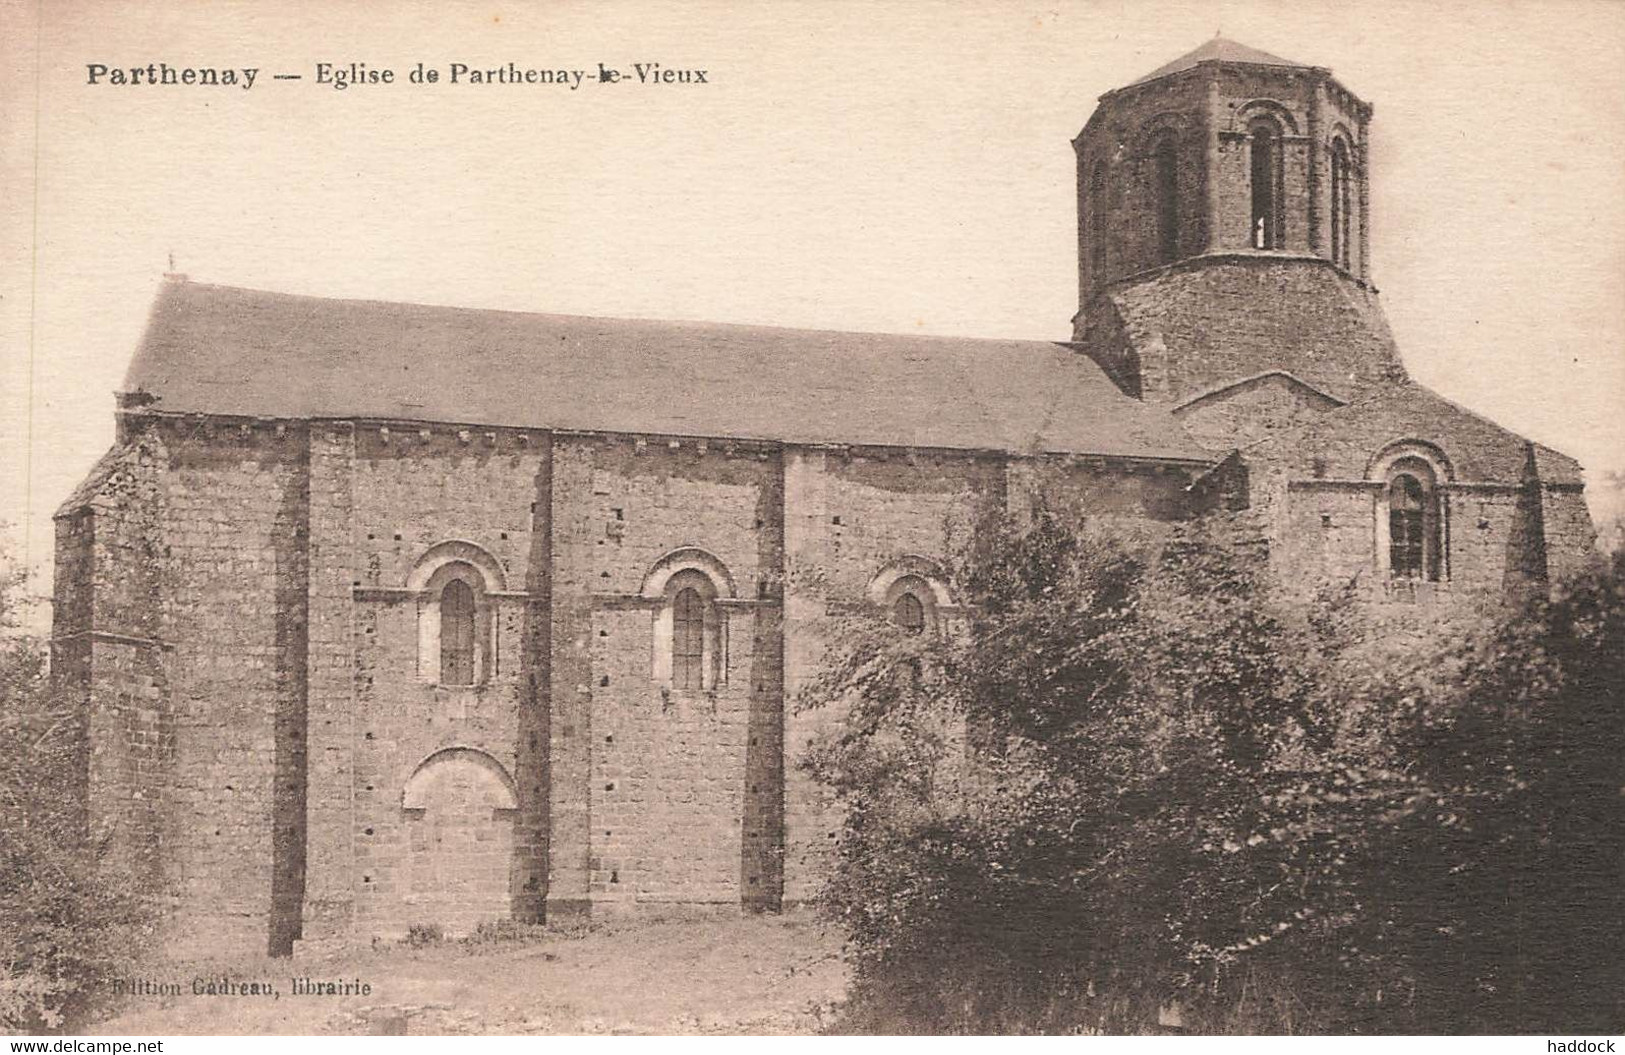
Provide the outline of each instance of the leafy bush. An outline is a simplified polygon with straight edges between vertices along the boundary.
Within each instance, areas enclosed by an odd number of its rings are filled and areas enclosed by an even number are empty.
[[[911,637],[856,612],[844,618],[830,671],[809,688],[806,703],[836,705],[844,717],[805,760],[847,810],[824,907],[847,926],[857,974],[846,1028],[919,1031],[1139,1031],[1176,1006],[1186,1028],[1227,1031],[1496,1032],[1619,1028],[1621,990],[1611,972],[1622,914],[1621,766],[1625,628],[1618,561],[1485,630],[1470,624],[1397,639],[1338,596],[1308,607],[1277,599],[1252,559],[1196,538],[1173,544],[1127,543],[1045,517],[983,533],[953,571],[975,614],[967,628],[934,638]]]
[[[80,727],[72,707],[51,695],[45,642],[22,628],[18,617],[23,601],[23,574],[0,558],[0,742],[0,950],[0,1026],[10,1032],[34,1032],[70,1028],[111,993],[111,980],[122,975],[151,929],[132,880],[109,859],[106,845],[90,842],[76,807],[84,791],[78,784],[82,765]]]

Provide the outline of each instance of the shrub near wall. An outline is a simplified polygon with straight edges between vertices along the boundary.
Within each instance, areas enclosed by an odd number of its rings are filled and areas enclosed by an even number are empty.
[[[1618,561],[1482,629],[1394,640],[1346,601],[1327,597],[1310,613],[1277,605],[1250,561],[1198,539],[1163,548],[1124,544],[1043,516],[1031,527],[1010,527],[962,557],[956,574],[977,612],[964,632],[918,638],[853,614],[829,673],[807,691],[807,705],[839,704],[847,716],[805,761],[848,807],[823,908],[847,927],[857,968],[846,1028],[879,1031],[1143,1031],[1176,1020],[1188,1029],[1234,1032],[1514,1032],[1620,1028],[1620,993],[1606,942],[1618,940],[1620,905],[1620,658],[1625,652]]]
[[[86,837],[76,805],[83,765],[81,731],[74,708],[50,693],[45,642],[18,629],[16,617],[21,598],[22,576],[0,555],[0,962],[0,1028],[13,1033],[71,1029],[93,1006],[113,996],[113,986],[148,935],[143,911],[129,878],[107,862],[103,848]]]

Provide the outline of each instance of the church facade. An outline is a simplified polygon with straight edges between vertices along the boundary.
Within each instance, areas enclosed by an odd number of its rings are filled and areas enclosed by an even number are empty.
[[[1217,39],[1101,101],[1074,144],[1078,157],[1079,306],[1071,342],[974,340],[588,318],[332,300],[167,280],[117,400],[118,441],[58,513],[53,675],[83,712],[86,814],[169,905],[177,946],[291,949],[296,941],[398,936],[417,924],[465,933],[485,921],[554,919],[620,911],[776,910],[812,896],[832,827],[826,801],[793,762],[818,721],[792,705],[816,665],[820,628],[840,605],[871,604],[925,633],[964,613],[943,561],[978,510],[1064,502],[1102,522],[1156,531],[1213,517],[1293,582],[1350,584],[1366,602],[1403,614],[1502,597],[1578,565],[1593,547],[1578,465],[1410,382],[1382,316],[1369,264],[1369,107],[1321,69]]]

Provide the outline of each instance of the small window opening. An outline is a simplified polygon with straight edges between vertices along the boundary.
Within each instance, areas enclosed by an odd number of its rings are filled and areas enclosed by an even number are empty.
[[[1277,186],[1280,164],[1277,132],[1269,121],[1256,121],[1251,128],[1251,243],[1254,249],[1273,249],[1278,247],[1280,235],[1277,213]]]
[[[1425,557],[1424,534],[1424,495],[1420,482],[1410,475],[1399,475],[1393,482],[1390,493],[1390,561],[1393,576],[1397,578],[1422,578]]]
[[[440,601],[441,635],[441,684],[470,685],[474,682],[475,636],[475,607],[473,591],[467,583],[453,578],[442,590]]]
[[[1351,230],[1352,198],[1351,182],[1352,166],[1347,145],[1341,138],[1333,143],[1331,167],[1331,230],[1332,260],[1346,269],[1350,266],[1351,256],[1350,236]]]
[[[1416,465],[1414,459],[1405,459],[1389,477],[1388,493],[1389,563],[1391,577],[1396,579],[1440,581],[1442,568],[1441,535],[1441,510],[1431,471]]]
[[[913,635],[925,631],[926,621],[924,606],[918,597],[911,593],[905,593],[898,596],[893,606],[893,622],[906,633]]]
[[[704,602],[698,591],[692,588],[683,588],[675,599],[673,611],[673,664],[672,675],[674,688],[696,690],[702,688],[702,675],[704,655]]]
[[[1165,136],[1158,142],[1155,152],[1155,172],[1159,261],[1168,264],[1179,257],[1178,191],[1178,163],[1176,145],[1172,136]]]

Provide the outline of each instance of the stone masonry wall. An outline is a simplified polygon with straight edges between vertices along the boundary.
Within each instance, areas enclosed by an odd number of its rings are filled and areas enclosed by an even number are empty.
[[[778,905],[779,814],[782,808],[777,720],[782,701],[778,605],[782,520],[778,453],[764,448],[607,438],[571,442],[568,455],[590,465],[589,486],[575,493],[555,492],[555,502],[579,529],[578,546],[590,570],[591,746],[589,888],[596,910],[659,904],[772,907]],[[717,604],[722,673],[715,686],[697,691],[666,687],[655,680],[656,618],[663,600],[644,596],[644,581],[666,555],[690,546],[706,552],[727,571]]]
[[[536,481],[544,451],[525,433],[440,429],[387,431],[376,426],[356,428],[351,491],[351,539],[358,576],[353,615],[354,717],[351,727],[354,809],[351,831],[328,834],[349,839],[355,848],[353,887],[357,928],[365,934],[401,935],[415,924],[436,924],[448,933],[468,933],[483,921],[541,916],[546,836],[539,824],[545,786],[534,762],[540,755],[538,706],[530,688],[535,658],[527,648],[528,598]],[[482,595],[480,676],[472,686],[441,685],[432,680],[420,659],[419,609],[428,599],[407,588],[409,577],[433,547],[449,541],[469,542],[495,559],[503,576]],[[484,769],[494,766],[518,795],[515,809],[502,808],[481,797]],[[422,774],[440,793],[425,794],[420,808],[407,805],[404,796],[414,774],[444,762],[447,775]],[[476,851],[486,864],[467,868]]]
[[[1353,96],[1319,70],[1225,65],[1191,69],[1107,95],[1077,140],[1080,285],[1080,307],[1085,308],[1110,283],[1161,265],[1156,175],[1150,147],[1158,134],[1171,130],[1177,140],[1178,257],[1252,249],[1252,171],[1249,126],[1255,117],[1269,117],[1280,128],[1278,178],[1275,190],[1279,235],[1273,250],[1317,255],[1331,260],[1331,143],[1339,135],[1350,145],[1354,168],[1351,192],[1349,274],[1362,278],[1369,276],[1365,234],[1365,111]],[[1105,175],[1102,195],[1093,186],[1097,170]]]
[[[305,445],[301,434],[180,422],[163,426],[168,454],[164,535],[168,547],[163,598],[168,638],[174,642],[172,693],[177,749],[168,782],[173,840],[164,848],[191,924],[186,933],[201,948],[211,948],[238,935],[285,940],[291,896],[281,886],[291,880],[275,855],[276,846],[304,842],[296,788],[304,782],[300,764],[305,669],[303,612],[307,572],[301,535],[305,517]]]
[[[1138,360],[1143,398],[1155,402],[1179,403],[1227,382],[1238,381],[1272,370],[1282,370],[1328,394],[1346,400],[1375,385],[1390,383],[1404,376],[1388,326],[1374,295],[1320,260],[1239,254],[1181,264],[1111,293],[1111,307],[1120,318],[1120,327],[1095,328],[1103,337],[1120,333],[1131,349],[1102,349],[1103,364]],[[1084,318],[1080,339],[1090,339],[1090,318]],[[1104,304],[1091,308],[1091,316],[1108,310]]]
[[[313,423],[306,431],[309,480],[307,616],[307,778],[304,901],[299,938],[310,942],[348,936],[354,923],[353,871],[356,865],[353,752],[356,716],[352,593],[359,580],[352,537],[354,427],[346,423]]]
[[[115,860],[151,887],[163,909],[172,912],[179,903],[174,872],[164,851],[176,841],[173,829],[174,797],[168,780],[176,749],[174,712],[171,704],[169,651],[160,597],[164,559],[162,467],[165,457],[160,443],[148,439],[119,443],[102,460],[57,516],[57,600],[53,631],[53,679],[74,702],[81,741],[84,793],[72,807],[94,838],[110,838]]]
[[[1537,515],[1523,499],[1528,446],[1521,438],[1418,387],[1402,385],[1382,396],[1298,422],[1300,426],[1250,448],[1245,455],[1256,470],[1253,501],[1268,518],[1277,567],[1291,580],[1306,584],[1360,581],[1375,598],[1390,599],[1383,572],[1385,555],[1379,552],[1379,519],[1387,516],[1382,481],[1369,479],[1372,464],[1385,452],[1408,443],[1429,451],[1448,468],[1440,487],[1442,565],[1440,583],[1391,595],[1396,601],[1439,600],[1452,596],[1497,601],[1527,569],[1530,547],[1544,540],[1543,562],[1552,577],[1577,568],[1593,551],[1595,536],[1586,510],[1577,465],[1559,454],[1539,449],[1536,458],[1542,501]]]
[[[227,427],[197,420],[132,427],[109,464],[76,497],[60,522],[70,551],[80,551],[63,573],[78,580],[56,635],[84,679],[88,742],[88,797],[92,827],[112,829],[120,851],[178,917],[165,934],[170,949],[183,953],[223,941],[273,951],[290,905],[298,910],[297,871],[279,865],[276,845],[302,842],[300,712],[303,702],[302,604],[306,573],[300,536],[305,513],[303,442],[298,433]]]
[[[1177,169],[1176,190],[1180,256],[1197,255],[1207,247],[1204,93],[1186,78],[1170,78],[1107,101],[1076,142],[1078,160],[1080,303],[1087,303],[1095,292],[1115,280],[1165,263],[1161,258],[1156,160],[1154,151],[1160,135],[1171,134],[1176,145]],[[1098,166],[1104,177],[1102,192],[1097,196],[1091,184]],[[1096,275],[1097,243],[1104,240],[1103,266]]]
[[[489,920],[666,907],[774,909],[815,895],[839,819],[824,793],[795,764],[834,713],[797,707],[835,626],[888,566],[940,562],[975,531],[982,511],[1049,505],[1128,531],[1156,532],[1195,513],[1194,468],[1066,457],[1019,459],[970,453],[822,448],[325,422],[305,426],[168,420],[138,429],[90,498],[59,519],[61,676],[85,688],[95,754],[88,776],[95,813],[122,828],[184,916],[187,932],[221,943],[286,952],[294,941],[398,935],[417,923],[464,933]],[[1259,516],[1286,568],[1342,576],[1374,562],[1373,489],[1340,476],[1367,454],[1261,444],[1250,454]],[[693,692],[658,681],[659,596],[646,580],[673,553],[695,549],[718,565],[719,683]],[[462,547],[493,567],[483,593],[480,676],[472,687],[436,684],[423,657],[421,566],[444,543]],[[1452,582],[1505,575],[1523,497],[1516,481],[1460,479],[1449,484]],[[1541,523],[1552,538],[1579,539],[1590,525],[1566,476],[1545,486]],[[1337,431],[1355,447],[1402,425],[1403,415]],[[1459,467],[1512,465],[1504,451],[1460,448]]]

